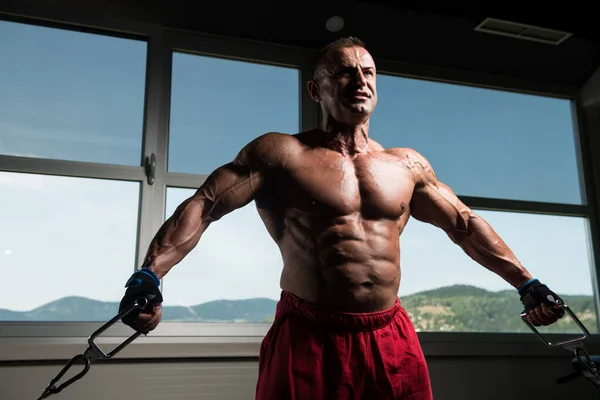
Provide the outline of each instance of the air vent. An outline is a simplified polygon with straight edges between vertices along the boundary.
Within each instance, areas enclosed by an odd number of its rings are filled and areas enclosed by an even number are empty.
[[[475,28],[475,31],[527,40],[549,44],[557,45],[561,43],[572,35],[572,33],[565,32],[544,28],[513,22],[491,18],[487,18]]]

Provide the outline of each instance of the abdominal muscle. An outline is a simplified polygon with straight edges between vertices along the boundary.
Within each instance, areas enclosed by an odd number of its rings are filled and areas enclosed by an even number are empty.
[[[398,220],[370,220],[362,218],[359,214],[334,218],[312,217],[300,214],[288,215],[285,221],[285,232],[279,242],[284,264],[281,280],[281,288],[311,303],[332,309],[347,312],[372,312],[384,310],[393,306],[397,298],[400,279],[400,255],[398,229]]]

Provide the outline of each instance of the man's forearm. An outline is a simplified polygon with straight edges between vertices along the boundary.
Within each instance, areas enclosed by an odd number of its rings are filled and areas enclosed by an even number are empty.
[[[524,268],[513,253],[489,224],[473,212],[471,212],[467,223],[466,232],[449,232],[449,235],[472,259],[501,277],[514,287],[517,288],[532,278],[531,274]]]
[[[150,245],[144,261],[143,266],[151,269],[160,279],[167,274],[170,269],[181,261],[197,244],[202,234],[208,226],[208,222],[204,220],[203,215],[204,202],[197,199],[188,199],[180,205],[174,213],[161,227],[153,239]]]

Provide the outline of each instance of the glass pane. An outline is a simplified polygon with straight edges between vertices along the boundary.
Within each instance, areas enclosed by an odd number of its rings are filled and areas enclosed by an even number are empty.
[[[130,165],[140,165],[145,91],[146,42],[123,39],[9,22],[0,21],[0,130],[0,154],[67,160]]]
[[[425,331],[532,332],[520,319],[522,305],[515,289],[498,276],[473,261],[439,229],[412,219],[408,224],[401,238],[402,252],[402,280],[400,291],[403,306],[407,309],[417,329]],[[479,215],[488,221],[513,251],[522,264],[537,278],[562,297],[591,332],[596,332],[596,324],[591,273],[592,263],[589,249],[587,220],[583,218],[486,211],[478,211]],[[554,332],[580,332],[567,316],[561,323],[539,329],[541,333]]]
[[[276,303],[280,296],[279,280],[282,266],[282,262],[278,247],[268,234],[256,210],[254,203],[250,204],[229,214],[209,227],[194,250],[168,273],[164,279],[163,296],[163,321],[196,322],[260,322],[272,320]],[[168,188],[167,193],[166,216],[171,216],[179,204],[194,193],[192,189]]]
[[[535,201],[582,204],[570,100],[565,100],[389,76],[378,75],[378,105],[371,119],[370,136],[385,147],[411,147],[422,153],[432,164],[440,180],[452,187],[459,195]]]
[[[131,274],[135,266],[139,189],[139,183],[0,172],[0,220],[3,228],[0,232],[0,267],[5,283],[0,301],[0,320],[25,321],[107,321],[116,315],[119,302],[124,293],[124,283]]]
[[[173,53],[173,60],[168,171],[173,172],[208,174],[219,166],[232,160],[243,146],[256,137],[268,132],[298,133],[300,125],[300,71],[295,69],[179,53]]]

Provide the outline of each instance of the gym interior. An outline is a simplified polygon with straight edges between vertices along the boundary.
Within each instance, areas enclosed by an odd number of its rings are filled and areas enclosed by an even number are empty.
[[[590,355],[600,354],[598,307],[600,242],[600,30],[594,17],[569,4],[545,13],[502,4],[441,6],[428,2],[406,5],[383,1],[209,2],[25,0],[0,2],[0,267],[5,283],[0,299],[0,399],[7,400],[36,399],[71,358],[87,350],[89,336],[114,317],[126,278],[137,268],[158,228],[216,167],[231,160],[246,142],[268,131],[294,133],[320,125],[320,111],[306,89],[318,50],[338,37],[355,36],[363,40],[377,63],[379,102],[371,120],[370,136],[385,147],[413,147],[430,159],[438,178],[453,188],[463,202],[486,217],[531,273],[558,292],[589,334],[568,315],[562,323],[539,329],[540,337],[521,319],[518,294],[506,282],[473,262],[440,231],[412,220],[403,235],[401,300],[415,324],[429,367],[435,400],[594,399],[600,393],[584,375],[559,384],[556,380],[575,373],[573,347],[549,345],[576,338]],[[281,261],[252,204],[214,223],[196,249],[163,279],[164,317],[156,331],[137,337],[111,358],[94,360],[86,374],[49,399],[119,399],[254,399],[260,343],[269,328],[279,294]],[[134,334],[130,328],[116,322],[94,341],[106,354]],[[64,379],[83,370],[84,364],[75,362]]]

